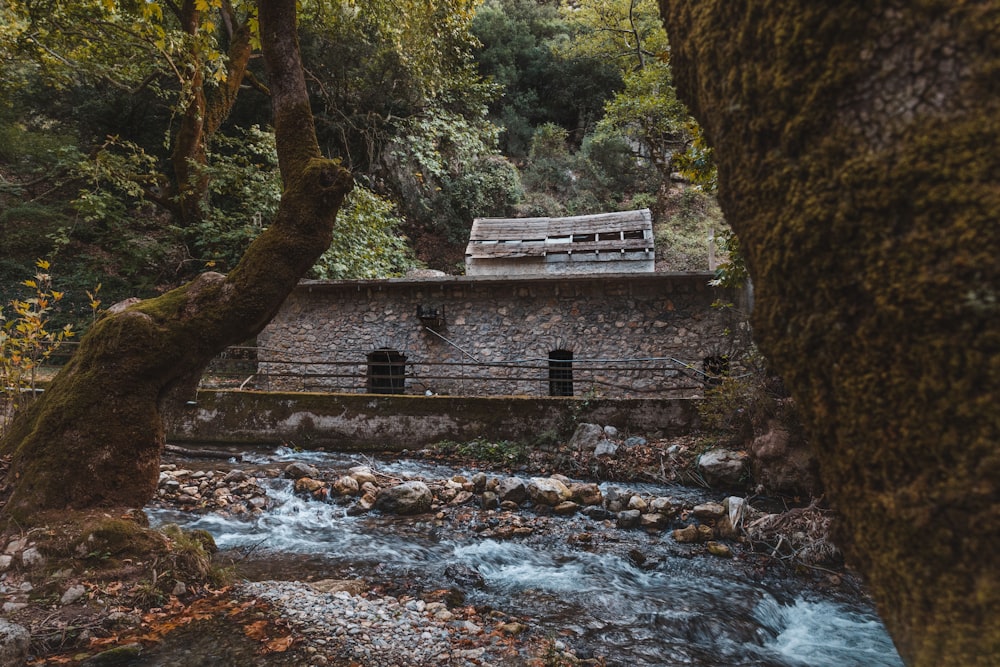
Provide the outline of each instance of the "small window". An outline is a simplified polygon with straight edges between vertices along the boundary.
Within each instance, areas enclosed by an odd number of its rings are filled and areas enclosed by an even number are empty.
[[[407,357],[395,350],[387,348],[381,348],[367,354],[367,367],[366,388],[368,393],[383,394],[403,394],[405,389],[405,365]]]
[[[573,396],[573,372],[572,368],[573,352],[568,350],[554,350],[549,353],[549,396]]]

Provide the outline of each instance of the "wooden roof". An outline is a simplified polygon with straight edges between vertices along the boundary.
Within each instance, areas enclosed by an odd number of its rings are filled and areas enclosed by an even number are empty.
[[[649,209],[555,218],[549,217],[525,218],[478,218],[474,220],[466,255],[475,259],[529,257],[558,253],[593,252],[640,252],[653,250],[652,219]]]

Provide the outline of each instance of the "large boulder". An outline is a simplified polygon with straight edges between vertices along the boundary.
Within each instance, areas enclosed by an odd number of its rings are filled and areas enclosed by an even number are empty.
[[[816,496],[821,494],[821,485],[818,474],[818,464],[810,447],[801,436],[794,435],[779,422],[773,420],[768,426],[767,431],[753,440],[750,445],[751,471],[754,479],[766,493]]]
[[[508,477],[499,480],[495,491],[498,497],[500,502],[510,501],[518,504],[524,501],[527,496],[526,485],[523,479],[516,477]]]
[[[739,486],[745,482],[745,475],[747,471],[748,457],[746,453],[733,451],[725,449],[713,449],[701,455],[698,460],[698,470],[709,485],[721,487],[734,487]]]
[[[533,502],[539,505],[547,505],[553,507],[565,501],[570,500],[572,493],[568,487],[558,479],[548,478],[532,478],[527,485],[527,491],[528,495]]]
[[[394,486],[381,489],[375,501],[375,508],[383,512],[404,515],[418,514],[430,511],[433,500],[433,495],[430,489],[423,481],[408,481]]]
[[[570,450],[583,451],[593,451],[600,441],[606,439],[607,436],[604,430],[600,425],[587,423],[581,423],[577,427],[568,444]]]

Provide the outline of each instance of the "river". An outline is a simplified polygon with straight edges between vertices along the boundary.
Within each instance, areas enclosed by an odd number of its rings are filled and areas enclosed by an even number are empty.
[[[448,588],[458,591],[466,603],[484,606],[528,619],[532,626],[573,646],[579,656],[603,657],[607,665],[635,666],[901,667],[902,663],[869,600],[854,586],[826,584],[822,577],[799,575],[786,568],[760,568],[739,559],[721,559],[675,544],[669,534],[625,530],[581,516],[534,518],[525,510],[532,534],[505,540],[481,537],[477,531],[490,516],[472,508],[446,522],[433,515],[399,517],[370,513],[353,517],[344,506],[293,495],[291,481],[275,478],[266,481],[271,504],[263,514],[251,520],[162,509],[148,510],[154,523],[172,522],[209,531],[221,549],[244,554],[244,576],[258,580],[364,579],[411,592]],[[364,463],[400,477],[445,478],[464,471],[410,460],[374,460],[364,456],[283,450],[244,456],[228,465],[253,470],[302,461],[329,472]],[[651,491],[699,502],[705,491],[671,486]]]

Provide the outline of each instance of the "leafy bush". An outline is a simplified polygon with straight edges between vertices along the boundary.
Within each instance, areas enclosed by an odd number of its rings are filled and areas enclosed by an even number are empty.
[[[790,432],[802,433],[802,426],[794,404],[789,396],[781,378],[768,371],[763,359],[755,350],[751,350],[743,360],[748,372],[738,376],[722,375],[720,383],[705,393],[705,397],[698,407],[702,428],[710,437],[726,444],[739,446],[749,442],[758,435],[766,431],[771,421],[778,421]]]
[[[465,443],[460,443],[453,441],[443,441],[436,444],[435,448],[442,453],[462,456],[481,461],[504,464],[518,463],[527,460],[527,449],[523,444],[507,440],[492,441],[484,437],[480,437]]]
[[[321,257],[311,271],[311,276],[318,279],[367,279],[392,277],[401,275],[418,264],[405,238],[399,231],[403,221],[396,214],[392,202],[361,186],[356,186],[347,198],[338,215],[331,246]]]
[[[26,396],[33,396],[37,386],[38,367],[53,354],[64,341],[74,336],[73,326],[67,324],[59,330],[49,330],[49,317],[53,308],[62,298],[64,293],[54,289],[49,271],[50,263],[39,259],[36,264],[38,270],[32,279],[25,280],[22,284],[30,290],[24,299],[11,299],[8,310],[0,309],[0,396],[3,400],[3,412],[0,416],[0,426],[25,404]]]

